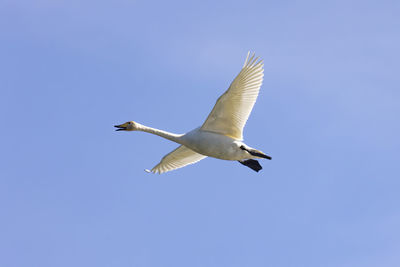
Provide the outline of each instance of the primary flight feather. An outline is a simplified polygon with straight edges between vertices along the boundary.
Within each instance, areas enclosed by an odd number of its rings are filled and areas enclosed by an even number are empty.
[[[228,89],[217,101],[211,112],[202,126],[191,131],[185,134],[175,134],[142,125],[134,121],[130,121],[120,125],[115,125],[118,131],[142,131],[154,134],[165,138],[182,145],[162,158],[161,162],[147,172],[162,173],[180,168],[195,163],[208,156],[220,159],[229,160],[237,160],[242,164],[258,172],[262,167],[256,159],[263,158],[270,159],[272,158],[260,151],[250,147],[243,143],[243,129],[258,96],[263,79],[263,62],[253,53],[250,57],[250,51],[241,70]]]

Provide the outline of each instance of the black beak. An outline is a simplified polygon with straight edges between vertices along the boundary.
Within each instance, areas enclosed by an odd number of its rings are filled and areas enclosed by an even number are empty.
[[[115,130],[117,131],[121,131],[126,130],[126,127],[122,127],[119,125],[114,125],[114,127],[119,128]]]

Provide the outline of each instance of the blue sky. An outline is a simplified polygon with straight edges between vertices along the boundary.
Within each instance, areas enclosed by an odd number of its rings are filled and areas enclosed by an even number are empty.
[[[200,1],[196,3],[188,1],[18,1],[2,0],[0,4],[0,114],[2,128],[0,182],[0,266],[138,266],[142,267],[187,266],[266,266],[345,267],[400,266],[399,156],[400,137],[400,51],[400,5],[398,1]],[[208,158],[194,165],[162,175],[147,174],[143,170],[154,166],[167,153],[175,148],[176,144],[148,134],[115,132],[112,125],[130,120],[180,134],[201,125],[216,101],[239,71],[248,50],[254,51],[265,60],[265,79],[257,102],[245,129],[245,142],[273,156],[273,161],[262,161],[263,171],[256,173],[238,163]]]

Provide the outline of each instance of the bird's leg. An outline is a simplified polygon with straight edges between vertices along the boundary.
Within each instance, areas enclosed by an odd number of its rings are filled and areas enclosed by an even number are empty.
[[[247,151],[250,154],[257,157],[264,158],[271,160],[273,158],[267,155],[262,152],[255,149],[251,149],[247,148],[243,145],[242,146],[241,144],[240,149]]]

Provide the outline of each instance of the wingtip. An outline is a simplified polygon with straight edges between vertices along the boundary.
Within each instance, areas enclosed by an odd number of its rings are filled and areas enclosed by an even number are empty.
[[[249,50],[246,57],[245,61],[243,65],[243,69],[245,67],[248,61],[251,51]]]
[[[255,52],[252,52],[250,49],[247,54],[247,56],[243,66],[243,68],[247,66],[254,66],[260,58],[258,57],[255,58]],[[261,59],[260,61],[262,61]]]
[[[146,173],[150,173],[152,172],[148,169],[144,169],[144,170]]]

